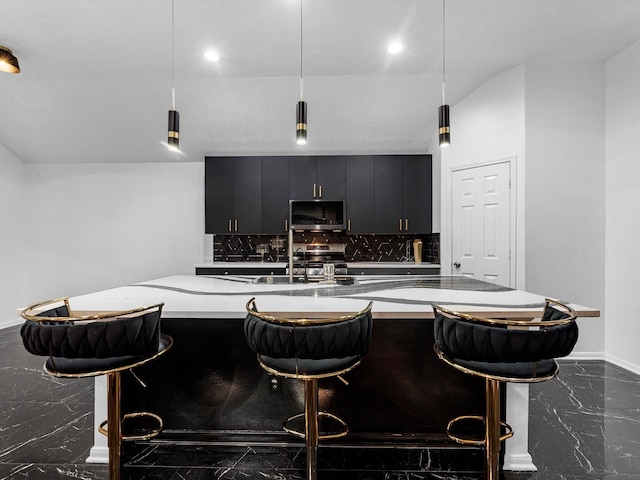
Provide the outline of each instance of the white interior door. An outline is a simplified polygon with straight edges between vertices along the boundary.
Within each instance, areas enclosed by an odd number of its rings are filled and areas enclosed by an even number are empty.
[[[458,274],[504,286],[510,287],[511,258],[510,233],[511,204],[510,185],[510,165],[508,161],[492,164],[452,171],[452,274]]]

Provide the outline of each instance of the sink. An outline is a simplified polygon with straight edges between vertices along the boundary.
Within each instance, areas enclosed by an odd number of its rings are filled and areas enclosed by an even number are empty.
[[[290,283],[288,275],[271,275],[267,276],[261,276],[254,279],[252,283],[261,284],[288,284]],[[351,285],[357,283],[357,280],[351,276],[340,276],[335,278],[335,285]],[[307,283],[316,284],[323,284],[322,280],[313,278],[305,281],[305,279],[301,277],[293,277],[292,284],[303,284]]]

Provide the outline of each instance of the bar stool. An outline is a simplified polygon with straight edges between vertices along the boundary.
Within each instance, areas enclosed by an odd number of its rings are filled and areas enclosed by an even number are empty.
[[[557,375],[559,368],[555,359],[570,354],[578,338],[575,310],[553,299],[546,299],[545,306],[539,321],[487,318],[456,312],[440,306],[433,306],[435,317],[434,330],[435,342],[434,349],[439,358],[451,366],[464,373],[484,378],[486,407],[485,416],[467,415],[454,418],[447,426],[447,435],[456,442],[469,445],[483,445],[485,450],[485,471],[487,480],[497,480],[499,475],[500,451],[501,442],[511,437],[514,433],[510,425],[500,421],[500,383],[505,382],[533,383],[550,380]],[[462,420],[481,420],[484,424],[484,438],[461,437],[452,433],[453,425]]]
[[[108,438],[109,456],[109,479],[120,480],[122,440],[144,440],[157,436],[162,428],[162,419],[156,414],[145,412],[121,414],[121,372],[128,369],[144,387],[144,383],[131,370],[148,362],[167,352],[173,344],[172,337],[160,333],[160,320],[163,303],[125,311],[107,312],[94,315],[75,315],[70,308],[68,296],[31,305],[20,312],[25,321],[20,331],[26,350],[33,354],[48,357],[43,367],[45,372],[56,377],[77,378],[107,375],[108,414],[106,420],[97,429]],[[133,418],[150,418],[155,425],[142,434],[128,435],[123,434],[123,422]]]
[[[318,411],[318,379],[338,376],[351,370],[359,364],[368,350],[371,340],[373,322],[371,312],[372,302],[364,309],[358,312],[335,318],[285,318],[259,313],[253,297],[246,305],[247,314],[244,324],[244,332],[250,348],[256,353],[260,366],[269,373],[285,377],[303,380],[305,385],[304,413],[292,416],[283,423],[283,429],[287,432],[304,438],[306,446],[306,474],[308,480],[315,480],[317,476],[317,449],[320,440],[345,436],[348,432],[348,427],[345,421],[330,413]],[[340,431],[324,434],[319,433],[318,416],[331,418],[340,425]],[[304,432],[295,430],[289,426],[290,421],[303,416],[305,420]]]

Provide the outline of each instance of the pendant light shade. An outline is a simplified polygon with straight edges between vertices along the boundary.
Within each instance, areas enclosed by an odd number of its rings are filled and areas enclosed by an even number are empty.
[[[179,149],[179,113],[175,110],[169,110],[168,115],[168,148],[175,151]]]
[[[19,65],[18,60],[13,54],[9,48],[0,45],[0,71],[11,73],[20,73],[20,69]]]
[[[307,141],[307,103],[301,100],[297,103],[296,116],[296,143],[299,145],[306,145]]]
[[[175,94],[175,30],[174,7],[174,0],[171,3],[172,7],[172,86],[172,99],[171,108],[168,113],[168,135],[167,146],[169,150],[179,152],[179,113],[176,109]]]
[[[449,105],[441,105],[438,110],[439,116],[439,147],[446,147],[450,145],[450,134],[449,111]]]
[[[296,109],[296,143],[299,145],[307,145],[307,104],[304,100],[303,60],[303,25],[302,4],[302,0],[300,0],[300,97]]]

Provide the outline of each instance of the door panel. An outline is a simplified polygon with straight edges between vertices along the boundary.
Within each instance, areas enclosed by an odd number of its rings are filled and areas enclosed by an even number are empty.
[[[453,273],[505,286],[510,286],[510,217],[511,213],[510,198],[510,166],[508,162],[494,164],[452,172],[452,249]]]

